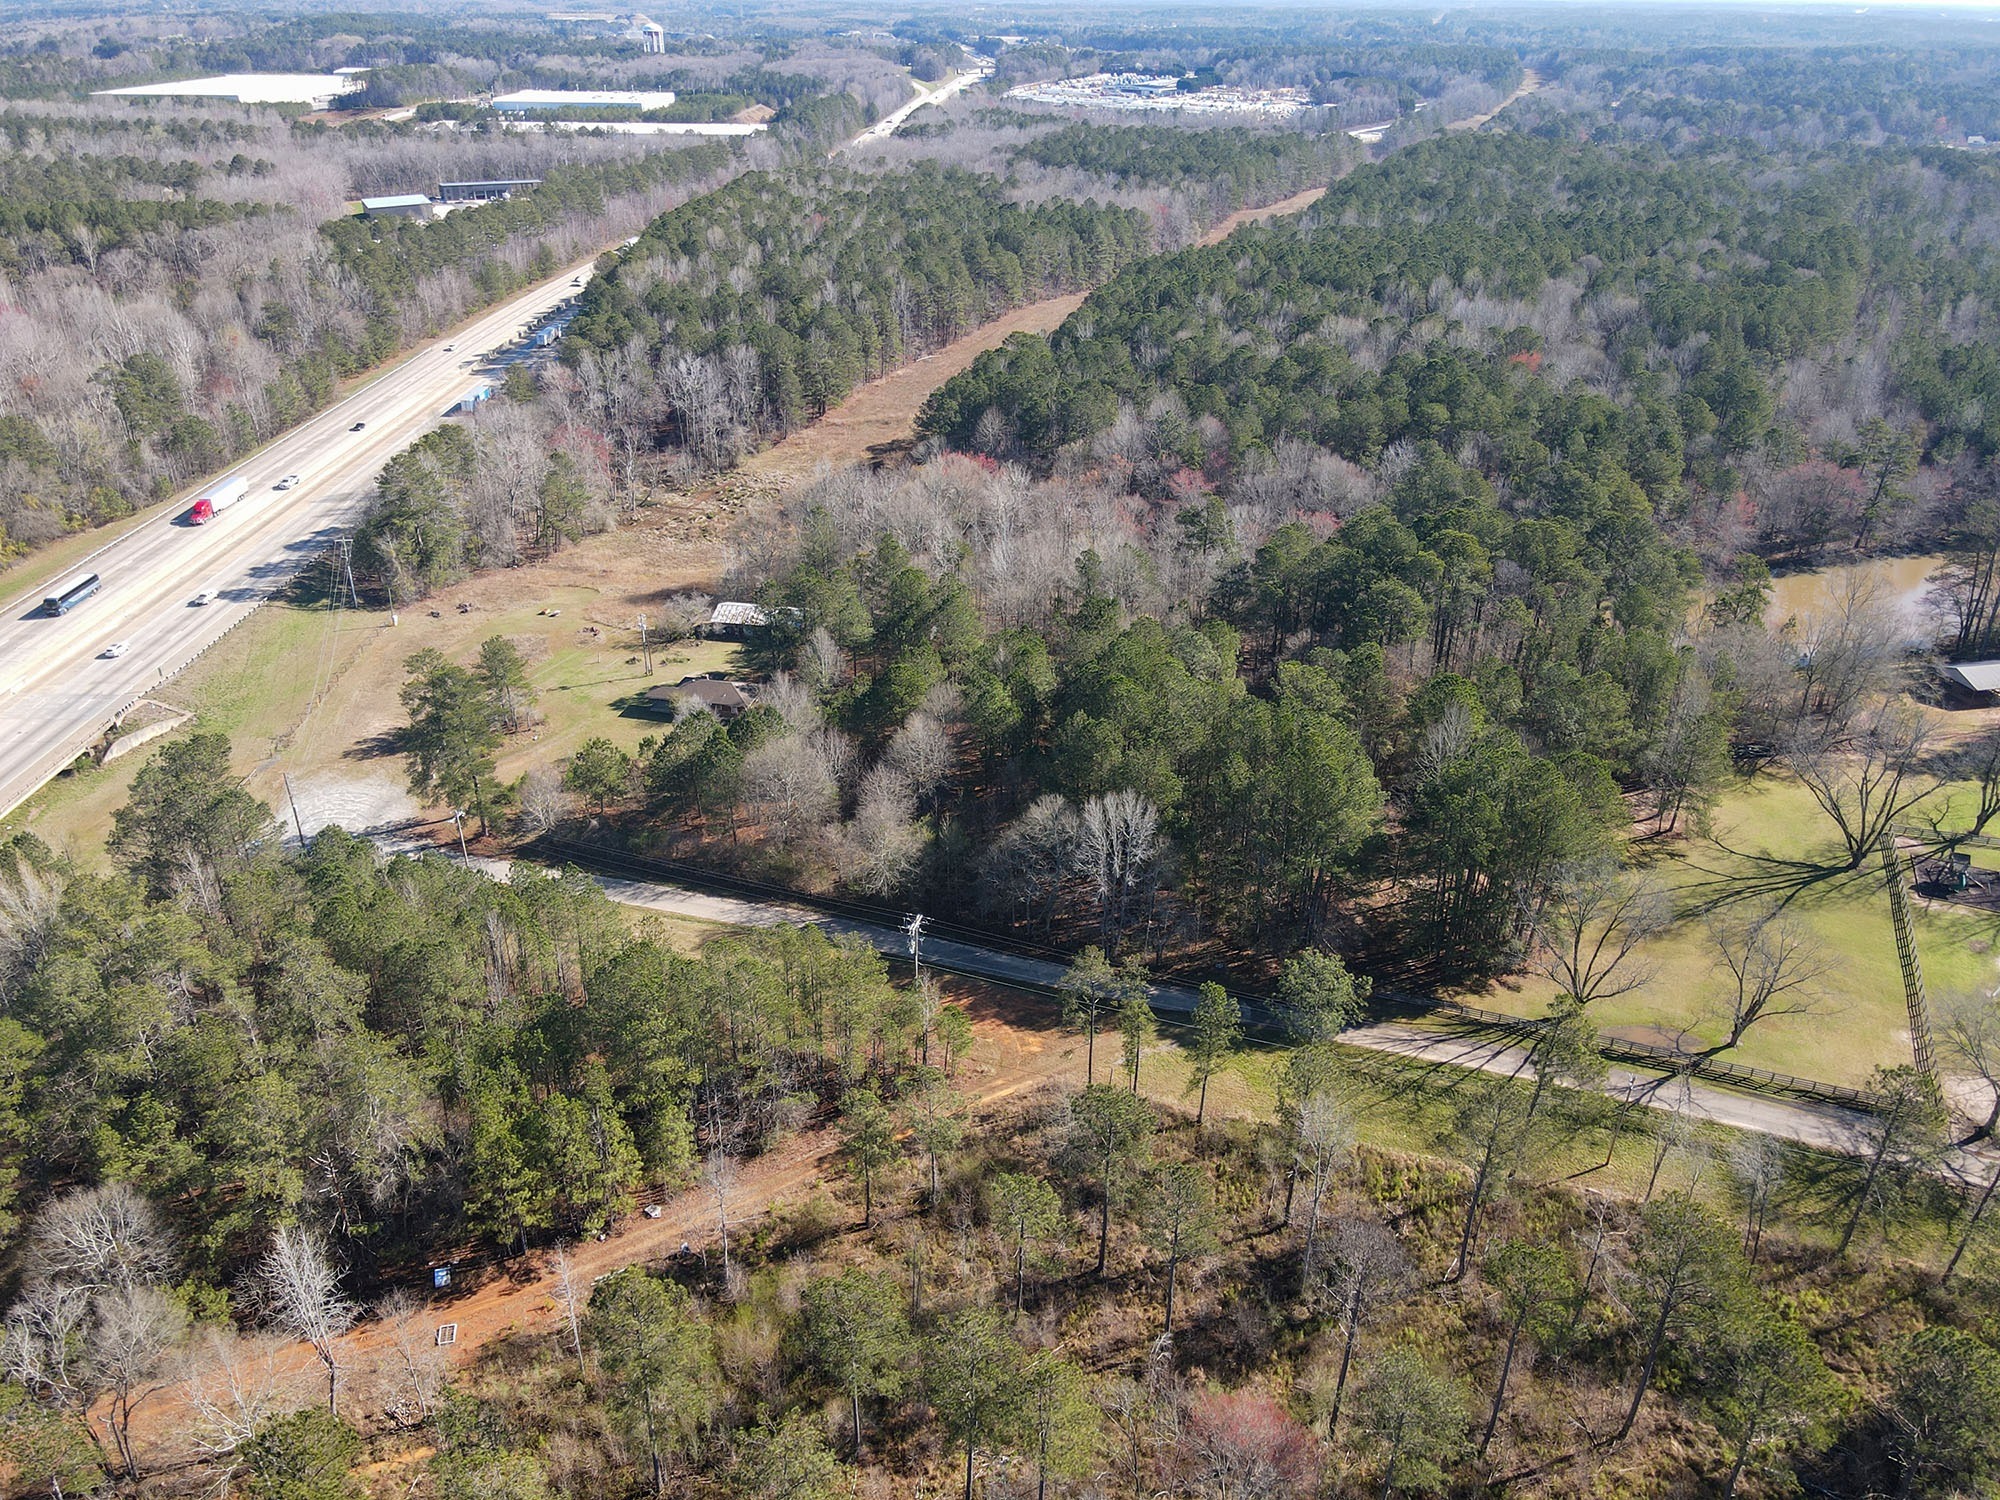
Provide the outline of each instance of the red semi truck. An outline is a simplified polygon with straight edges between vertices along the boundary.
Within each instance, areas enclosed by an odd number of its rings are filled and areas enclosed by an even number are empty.
[[[204,491],[194,502],[188,513],[189,523],[196,525],[205,524],[215,516],[244,497],[247,492],[247,481],[239,476],[222,480]]]

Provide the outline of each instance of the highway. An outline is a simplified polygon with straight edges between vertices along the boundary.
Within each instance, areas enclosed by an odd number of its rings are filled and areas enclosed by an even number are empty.
[[[227,471],[248,480],[248,494],[202,527],[184,521],[195,491],[84,559],[70,574],[0,603],[0,817],[11,812],[81,753],[134,701],[175,675],[253,610],[362,515],[383,464],[432,427],[481,376],[475,367],[575,294],[574,280],[589,278],[592,263],[582,262],[498,305],[447,336],[421,346],[393,367]],[[60,618],[45,616],[40,600],[64,580],[95,571],[104,579],[101,591]],[[104,648],[116,641],[131,643],[122,658],[106,659]],[[190,602],[201,590],[216,590],[215,602],[200,607]],[[301,476],[294,489],[275,490],[280,478]]]

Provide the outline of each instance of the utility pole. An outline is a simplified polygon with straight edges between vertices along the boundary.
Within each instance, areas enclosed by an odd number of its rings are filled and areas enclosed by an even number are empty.
[[[454,809],[450,817],[454,823],[461,849],[461,863],[469,866],[469,855],[463,830],[464,811],[460,809]]]
[[[306,838],[291,781],[288,772],[281,773],[288,800],[294,816],[295,826],[301,847],[305,846]]]
[[[648,621],[646,616],[642,614],[638,618],[638,627],[641,638],[641,642],[645,674],[649,676],[653,673],[653,666],[648,629]]]
[[[908,939],[908,947],[912,959],[916,984],[920,989],[922,984],[921,961],[921,932],[926,919],[920,912],[912,915],[904,929]]]

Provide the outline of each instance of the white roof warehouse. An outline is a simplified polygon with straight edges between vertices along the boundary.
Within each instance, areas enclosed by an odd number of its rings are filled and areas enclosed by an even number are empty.
[[[606,90],[599,91],[527,89],[493,97],[492,108],[504,112],[530,112],[596,109],[636,109],[641,111],[667,108],[675,102],[676,94],[672,91],[640,91]]]

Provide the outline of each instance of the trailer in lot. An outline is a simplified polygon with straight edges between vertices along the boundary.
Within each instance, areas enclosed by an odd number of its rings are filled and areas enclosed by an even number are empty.
[[[50,616],[62,616],[98,591],[102,584],[101,576],[93,572],[69,579],[43,600],[43,611]]]
[[[239,475],[218,482],[201,493],[188,511],[189,524],[204,525],[217,514],[233,505],[247,494],[247,481]]]

